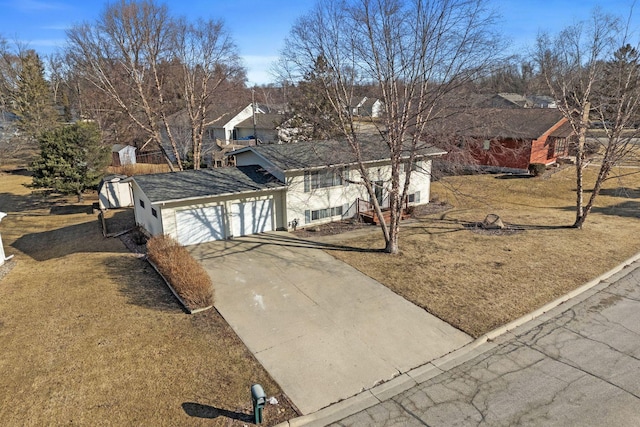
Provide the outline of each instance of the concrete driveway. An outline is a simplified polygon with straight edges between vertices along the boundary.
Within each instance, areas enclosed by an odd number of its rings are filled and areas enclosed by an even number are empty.
[[[198,245],[189,248],[193,255],[201,262],[212,277],[216,293],[216,307],[236,332],[302,413],[308,414],[437,358],[470,342],[472,338],[392,292],[382,285],[323,251],[320,244],[305,242],[283,231],[263,234]]]

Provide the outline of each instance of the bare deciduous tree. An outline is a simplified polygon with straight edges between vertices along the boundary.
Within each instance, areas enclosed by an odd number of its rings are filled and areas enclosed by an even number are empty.
[[[194,169],[199,169],[202,156],[203,137],[208,126],[212,124],[213,118],[208,113],[214,102],[219,100],[215,99],[215,95],[232,95],[228,93],[219,93],[230,87],[244,87],[245,75],[236,47],[221,21],[199,20],[195,23],[191,23],[181,20],[177,25],[175,34],[173,51],[181,67],[181,78],[186,109],[191,131],[192,152],[194,161]]]
[[[91,83],[114,101],[148,136],[162,152],[171,169],[175,170],[171,159],[164,147],[161,126],[164,126],[179,169],[182,167],[176,144],[166,120],[167,115],[164,82],[160,74],[160,64],[170,58],[169,42],[174,29],[166,6],[158,6],[152,1],[133,2],[122,0],[120,2],[108,5],[97,22],[78,25],[67,31],[69,57],[82,77]]]
[[[576,159],[576,217],[573,227],[582,228],[587,217],[591,210],[604,182],[609,176],[613,168],[637,148],[632,142],[637,135],[637,118],[640,111],[640,63],[637,50],[627,44],[627,35],[618,18],[595,10],[589,21],[578,23],[563,30],[553,39],[548,35],[541,35],[537,40],[536,60],[543,76],[560,109],[571,125],[577,137],[577,143],[575,147]],[[589,128],[596,122],[603,129],[604,137],[597,138],[601,146],[602,158],[597,178],[588,201],[584,204],[584,170],[588,166],[586,141]]]
[[[184,108],[190,127],[190,149],[193,156],[195,168],[199,168],[202,151],[203,136],[210,119],[207,115],[215,94],[230,86],[244,86],[245,74],[235,46],[221,21],[201,20],[194,23],[170,15],[166,6],[157,4],[154,0],[121,0],[108,6],[96,23],[79,25],[68,31],[69,44],[68,53],[78,73],[111,99],[163,154],[170,167],[174,169],[171,157],[175,159],[178,169],[183,169],[184,143],[177,138],[172,121],[172,116]],[[170,148],[165,150],[165,140]]]
[[[495,15],[487,8],[488,2],[483,0],[326,0],[320,2],[313,11],[299,20],[293,27],[285,45],[280,70],[289,73],[289,79],[295,81],[312,72],[320,57],[326,65],[326,71],[320,76],[322,91],[335,113],[346,145],[357,156],[360,174],[378,216],[383,217],[375,192],[377,183],[370,177],[360,154],[369,141],[358,134],[350,104],[356,88],[365,84],[371,84],[384,104],[384,115],[377,124],[379,141],[385,146],[391,161],[391,179],[384,184],[389,196],[390,224],[380,223],[386,244],[385,252],[398,253],[399,222],[411,179],[412,167],[401,168],[404,163],[412,165],[426,143],[426,126],[443,105],[446,95],[460,86],[480,76],[493,62],[500,51],[499,40],[494,31]]]

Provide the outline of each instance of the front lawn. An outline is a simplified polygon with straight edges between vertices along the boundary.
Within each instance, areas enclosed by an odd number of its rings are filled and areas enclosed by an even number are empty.
[[[24,185],[30,177],[0,172],[0,210],[9,213],[0,226],[7,254],[15,254],[15,266],[0,282],[0,391],[0,425],[244,425],[252,423],[250,389],[252,383],[262,383],[267,394],[280,400],[278,405],[267,405],[264,415],[267,426],[296,416],[279,388],[215,309],[192,315],[186,314],[155,271],[144,261],[131,254],[118,238],[102,238],[100,223],[91,208],[92,197],[87,197],[86,205],[56,207],[51,201],[32,194]]]
[[[640,174],[636,168],[616,171],[622,176],[609,180],[583,230],[568,228],[575,220],[575,171],[570,166],[549,176],[534,178],[513,178],[497,175],[485,175],[450,177],[432,184],[432,197],[434,201],[450,204],[454,207],[445,213],[429,214],[403,226],[400,238],[401,255],[393,256],[379,253],[333,250],[332,254],[382,283],[397,293],[458,328],[476,337],[532,311],[609,270],[640,251]],[[368,249],[385,247],[378,229],[350,238],[348,233],[330,241],[335,244]],[[473,226],[491,213],[497,214],[512,228],[510,233],[479,233]],[[590,183],[596,173],[594,168],[587,171]]]

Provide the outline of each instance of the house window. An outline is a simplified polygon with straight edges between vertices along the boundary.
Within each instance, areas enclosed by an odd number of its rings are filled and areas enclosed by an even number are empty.
[[[341,216],[343,213],[343,206],[339,206],[333,207],[323,209],[313,210],[305,210],[305,223],[310,223],[314,221],[317,221],[322,219],[329,218],[336,216]]]
[[[157,218],[158,217],[157,214],[157,210],[155,208],[151,208],[152,217],[153,216]]]
[[[567,146],[567,142],[566,138],[556,138],[554,142],[554,156],[556,157],[560,156],[565,155]]]
[[[415,191],[417,192],[408,195],[408,203],[419,203],[420,201],[420,193],[419,191]]]
[[[414,161],[412,165],[411,171],[421,171],[422,169],[422,161]]]
[[[141,198],[139,201],[140,208],[141,206],[144,210],[145,206],[145,203]]]
[[[305,192],[308,192],[317,189],[339,186],[347,183],[348,176],[347,178],[348,169],[331,169],[328,170],[305,172],[304,180]]]

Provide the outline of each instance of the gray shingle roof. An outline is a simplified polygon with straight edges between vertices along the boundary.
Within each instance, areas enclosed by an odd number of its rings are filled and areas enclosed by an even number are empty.
[[[262,129],[275,129],[282,123],[285,118],[285,114],[274,114],[269,113],[265,114],[255,114],[256,122],[256,127]],[[253,125],[253,117],[250,117],[241,122],[236,125],[237,128],[251,128]]]
[[[430,124],[429,132],[435,135],[462,135],[471,137],[492,138],[537,139],[563,119],[562,113],[556,109],[517,109],[479,108],[459,112],[455,111],[449,112],[448,116],[444,112],[442,118],[433,120]]]
[[[284,184],[257,166],[243,166],[239,167],[207,169],[134,176],[133,180],[137,183],[152,203],[212,197],[227,194],[233,194],[283,188]]]
[[[357,163],[357,158],[347,142],[335,141],[309,141],[285,144],[269,144],[241,149],[231,155],[247,151],[254,151],[282,171],[319,168],[330,166],[337,166],[353,164]],[[361,147],[361,157],[364,162],[384,161],[390,158],[389,149],[384,142],[362,142]],[[443,150],[430,145],[416,149],[416,155],[421,157],[428,156],[436,156],[446,154]]]

